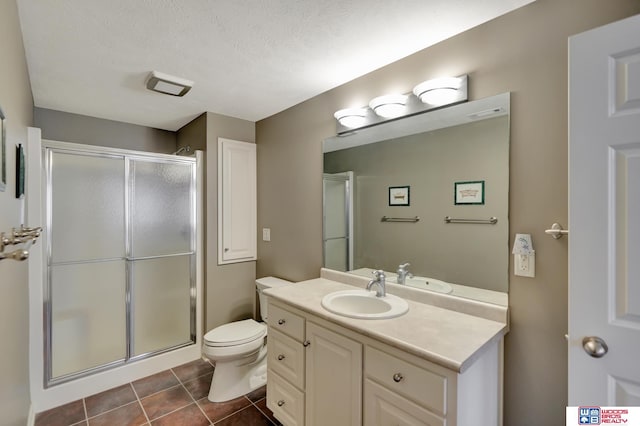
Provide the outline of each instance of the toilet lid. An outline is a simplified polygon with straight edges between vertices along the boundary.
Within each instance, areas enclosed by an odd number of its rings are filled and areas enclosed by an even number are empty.
[[[257,322],[252,319],[248,319],[230,323],[217,327],[205,334],[204,339],[206,345],[211,346],[228,346],[237,345],[250,342],[263,337],[266,333],[267,329],[265,325]]]

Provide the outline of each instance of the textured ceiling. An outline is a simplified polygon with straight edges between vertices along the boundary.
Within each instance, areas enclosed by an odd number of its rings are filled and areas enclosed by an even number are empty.
[[[17,0],[35,106],[175,131],[203,112],[208,111],[253,121],[260,120],[376,69],[533,1],[527,0],[174,0]],[[151,69],[195,81],[193,89],[182,99],[145,90],[144,81]]]

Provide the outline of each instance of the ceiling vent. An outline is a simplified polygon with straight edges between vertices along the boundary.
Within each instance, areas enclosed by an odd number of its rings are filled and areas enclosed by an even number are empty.
[[[183,78],[173,76],[156,71],[152,71],[149,75],[146,81],[146,85],[147,89],[169,95],[181,97],[185,95],[193,86],[194,82]]]

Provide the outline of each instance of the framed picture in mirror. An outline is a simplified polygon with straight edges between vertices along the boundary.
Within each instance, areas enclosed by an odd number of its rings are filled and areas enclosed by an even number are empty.
[[[466,182],[455,182],[454,187],[454,205],[482,205],[485,203],[484,194],[484,189],[485,181],[468,181]]]
[[[395,187],[389,187],[389,206],[410,206],[410,201],[409,197],[410,193],[410,186],[397,186]]]

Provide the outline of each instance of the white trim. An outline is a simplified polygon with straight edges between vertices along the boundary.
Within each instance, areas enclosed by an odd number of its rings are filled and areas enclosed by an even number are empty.
[[[34,410],[33,404],[31,404],[29,410],[26,426],[34,426],[35,424],[35,418],[36,414]]]

